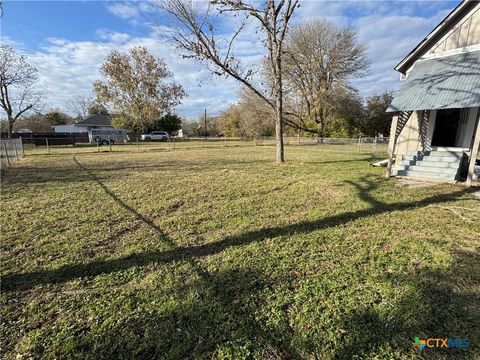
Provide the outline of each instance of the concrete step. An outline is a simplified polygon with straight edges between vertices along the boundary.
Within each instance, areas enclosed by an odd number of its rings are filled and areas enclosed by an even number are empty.
[[[461,159],[463,155],[463,152],[457,152],[439,151],[432,151],[428,152],[425,152],[424,154],[425,156],[434,157],[453,157],[459,159]]]
[[[398,164],[394,173],[399,176],[422,179],[423,180],[441,182],[454,182],[463,156],[463,151],[441,151],[430,151],[424,152],[412,151],[402,156],[402,160]]]
[[[402,170],[397,172],[397,176],[403,176],[407,177],[423,179],[423,180],[444,181],[455,181],[455,175],[451,174],[441,174],[433,172],[421,172],[413,170]]]
[[[446,152],[461,152],[467,150],[467,149],[456,147],[445,147],[433,146],[431,150],[431,151]]]
[[[421,159],[423,161],[439,162],[450,163],[460,163],[460,159],[455,157],[450,157],[432,156],[426,156]]]
[[[406,166],[413,165],[418,161],[412,160],[401,160],[399,163],[399,165]]]
[[[429,158],[424,158],[424,159],[415,163],[417,165],[427,167],[434,167],[436,168],[440,166],[440,162],[438,161],[432,161],[431,162]],[[459,161],[455,162],[443,162],[441,165],[442,168],[457,169],[458,169],[460,165]],[[409,164],[412,165],[414,164]]]
[[[416,172],[425,172],[430,173],[445,174],[449,174],[456,175],[457,171],[458,171],[458,167],[454,168],[437,167],[423,166],[421,161],[415,165],[408,168],[408,170],[412,170]]]
[[[421,157],[417,155],[403,155],[402,157],[402,161],[415,161],[419,159],[421,159]]]

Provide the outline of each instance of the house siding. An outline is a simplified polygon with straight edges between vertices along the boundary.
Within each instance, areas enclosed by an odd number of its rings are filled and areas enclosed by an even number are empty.
[[[475,126],[479,108],[470,108],[467,115],[461,122],[457,134],[456,145],[466,148],[470,148],[472,142],[472,138],[475,130]]]
[[[432,47],[427,53],[427,55],[436,54],[441,54],[452,50],[480,44],[480,2],[467,16],[449,30],[443,38],[434,45]]]
[[[407,152],[416,151],[420,150],[421,146],[420,135],[420,127],[421,123],[420,121],[423,111],[413,111],[408,119],[408,120],[402,130],[398,136],[395,151],[397,155],[397,162],[400,160],[401,156],[406,154]]]

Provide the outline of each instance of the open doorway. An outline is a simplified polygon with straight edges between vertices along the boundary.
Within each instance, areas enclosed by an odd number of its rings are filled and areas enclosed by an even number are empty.
[[[461,112],[461,109],[443,109],[437,111],[434,131],[432,139],[432,146],[453,147],[455,146],[457,132],[458,130]]]

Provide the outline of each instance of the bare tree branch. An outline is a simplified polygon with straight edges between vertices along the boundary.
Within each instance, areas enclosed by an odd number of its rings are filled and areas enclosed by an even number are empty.
[[[290,103],[290,112],[298,123],[295,128],[302,127],[303,131],[314,132],[311,130],[316,130],[319,136],[323,138],[323,131],[327,120],[345,111],[344,106],[358,105],[356,90],[349,85],[349,79],[362,77],[368,69],[368,64],[365,45],[357,43],[357,33],[347,28],[339,28],[332,24],[322,20],[313,20],[299,24],[292,29],[286,40],[284,55],[284,64],[286,68],[286,80],[291,98],[298,99]]]
[[[257,6],[243,0],[211,0],[208,9],[201,12],[192,0],[163,0],[159,5],[173,17],[174,33],[172,39],[177,48],[182,51],[184,57],[191,58],[213,65],[211,72],[217,75],[223,75],[232,77],[265,102],[274,111],[275,117],[277,145],[277,163],[284,163],[283,132],[284,119],[283,114],[282,47],[294,9],[298,6],[298,0],[268,0],[262,5]],[[243,67],[239,58],[234,55],[235,41],[250,18],[257,20],[259,28],[264,34],[264,42],[267,52],[266,56],[270,67],[269,71],[273,76],[273,98],[267,97],[264,90],[252,80],[253,74],[257,72],[251,67]],[[242,16],[243,20],[237,27],[226,43],[226,49],[222,48],[221,36],[215,33],[216,18],[214,12],[219,16],[226,13]]]
[[[7,116],[9,137],[11,137],[13,126],[16,120],[29,111],[35,109],[40,102],[44,92],[36,87],[38,80],[37,69],[28,64],[24,56],[17,55],[9,45],[3,45],[0,50],[0,106],[5,112]]]

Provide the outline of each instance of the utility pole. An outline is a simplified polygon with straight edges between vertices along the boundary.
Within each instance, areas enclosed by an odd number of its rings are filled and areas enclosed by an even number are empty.
[[[205,140],[206,140],[208,135],[207,124],[207,111],[205,108],[204,117],[205,133]]]

